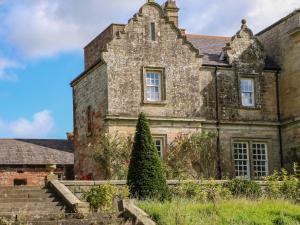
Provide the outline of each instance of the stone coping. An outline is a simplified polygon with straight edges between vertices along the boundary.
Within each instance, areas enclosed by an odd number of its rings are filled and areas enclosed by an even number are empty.
[[[125,219],[129,219],[131,220],[131,224],[136,225],[156,225],[156,223],[152,220],[151,219],[149,215],[141,209],[135,205],[134,200],[130,199],[131,200],[122,200],[123,216]]]
[[[91,181],[71,180],[63,180],[65,181],[60,181],[60,183],[65,185],[66,186],[97,186],[106,184],[119,185],[121,186],[126,185],[127,181],[125,180],[103,180]],[[175,185],[183,183],[192,182],[193,182],[201,184],[212,184],[210,183],[217,184],[222,184],[226,182],[228,180],[168,180],[167,183],[169,185]],[[264,181],[256,181],[259,185],[263,186],[267,183]]]
[[[64,203],[72,210],[76,213],[81,214],[88,214],[89,210],[89,206],[88,203],[84,202],[83,202],[76,197],[64,184],[57,180],[53,180],[49,182],[49,184],[50,188],[60,197],[61,197]]]

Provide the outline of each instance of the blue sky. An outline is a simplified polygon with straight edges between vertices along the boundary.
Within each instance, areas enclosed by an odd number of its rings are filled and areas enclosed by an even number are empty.
[[[83,71],[83,46],[111,23],[125,23],[139,8],[147,0],[32,0],[0,0],[0,138],[66,138],[65,133],[73,130],[72,99],[72,91],[69,85],[70,81]],[[248,26],[257,32],[281,18],[300,6],[298,0],[186,0],[177,0],[177,4],[180,8],[180,28],[186,28],[188,33],[231,36],[239,29],[241,18],[247,18]],[[164,1],[156,1],[162,5]]]

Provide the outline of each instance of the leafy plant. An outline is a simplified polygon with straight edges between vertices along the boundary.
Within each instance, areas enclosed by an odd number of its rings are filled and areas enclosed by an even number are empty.
[[[210,182],[203,184],[205,183],[193,182],[183,182],[171,189],[173,198],[188,199],[195,200],[201,202],[209,202],[207,201],[215,202],[221,200],[230,199],[232,195],[228,189],[219,184],[209,183]]]
[[[126,179],[128,170],[128,165],[130,157],[132,146],[132,138],[130,137],[122,136],[117,133],[113,135],[111,134],[105,134],[100,136],[94,144],[90,146],[93,153],[92,155],[94,160],[97,162],[104,172],[104,179],[109,180],[116,179],[114,180],[122,179]]]
[[[190,134],[179,134],[175,139],[170,145],[168,152],[167,161],[168,174],[169,178],[185,179],[214,178],[217,176],[217,168],[218,154],[216,144],[216,134],[212,132],[198,132]]]
[[[100,209],[106,211],[107,211],[111,210],[113,205],[113,199],[117,194],[117,188],[114,186],[110,184],[105,184],[100,186],[91,188],[91,189],[86,192],[83,193],[83,196],[87,201],[90,205],[90,208],[96,211]]]
[[[153,198],[166,199],[169,195],[169,189],[167,185],[162,162],[153,141],[150,130],[148,122],[144,114],[141,112],[137,123],[135,136],[128,174],[127,181],[130,190],[131,196],[136,197],[140,199]]]
[[[172,190],[172,194],[174,198],[191,199],[196,199],[200,201],[206,201],[207,197],[207,193],[202,190],[200,185],[196,182],[183,182],[170,189]]]
[[[288,175],[287,171],[283,168],[279,174],[276,170],[271,176],[266,177],[266,184],[267,182],[266,189],[265,189],[267,197],[272,198],[282,198],[292,200],[298,202],[300,202],[300,182],[298,178],[297,177],[297,166],[295,163],[294,170],[294,174],[290,175]]]
[[[262,191],[259,185],[255,181],[244,179],[235,179],[233,180],[227,181],[223,186],[227,188],[229,188],[228,189],[234,197],[244,197],[254,199],[256,199],[262,196]]]

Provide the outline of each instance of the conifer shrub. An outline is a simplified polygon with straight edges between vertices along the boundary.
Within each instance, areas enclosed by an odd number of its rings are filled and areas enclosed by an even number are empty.
[[[170,197],[170,192],[167,184],[163,165],[157,150],[154,144],[151,134],[148,122],[146,118],[144,113],[141,113],[137,122],[132,153],[128,173],[127,182],[130,191],[131,197],[135,197],[141,199],[157,198],[161,200],[164,200]]]

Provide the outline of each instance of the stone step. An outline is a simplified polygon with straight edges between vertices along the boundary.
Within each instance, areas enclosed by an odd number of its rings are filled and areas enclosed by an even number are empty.
[[[58,202],[53,198],[43,198],[37,197],[21,198],[12,198],[9,197],[5,198],[0,198],[0,203],[14,203],[21,202],[25,204],[27,203],[44,202]]]
[[[0,192],[2,190],[40,190],[44,189],[43,187],[35,186],[1,186],[0,188]]]
[[[0,199],[3,198],[46,198],[53,197],[53,194],[49,192],[45,192],[39,193],[40,192],[32,193],[24,193],[20,192],[22,193],[14,193],[4,194],[0,194]]]
[[[26,216],[27,217],[42,217],[42,215],[55,214],[59,215],[65,213],[65,211],[64,209],[60,207],[55,207],[57,208],[45,209],[40,209],[36,208],[30,209],[26,209],[12,208],[1,211],[0,209],[0,215],[7,216],[13,216],[18,215],[22,217]]]
[[[38,221],[32,221],[28,222],[28,224],[33,225],[92,225],[90,224],[95,225],[119,225],[123,224],[122,221],[111,221],[101,220],[83,219],[69,219],[65,220],[56,220],[50,221],[52,220]]]
[[[22,202],[15,202],[11,203],[0,203],[0,211],[3,209],[9,209],[13,208],[18,209],[45,209],[50,208],[48,209],[54,208],[57,206],[62,206],[62,204],[58,202]]]
[[[25,190],[21,189],[7,189],[5,190],[0,190],[0,195],[3,194],[12,194],[17,193],[15,194],[20,193],[28,193],[26,194],[35,193],[46,193],[49,191],[45,189],[34,189],[30,190],[26,189]]]
[[[20,220],[34,221],[34,220],[38,221],[39,220],[53,220],[64,219],[65,217],[65,215],[64,211],[58,210],[54,210],[46,212],[35,210],[33,210],[29,212],[26,212],[26,216],[23,212],[9,212],[1,213],[0,211],[0,218],[5,218],[10,220],[14,220],[17,218]]]

